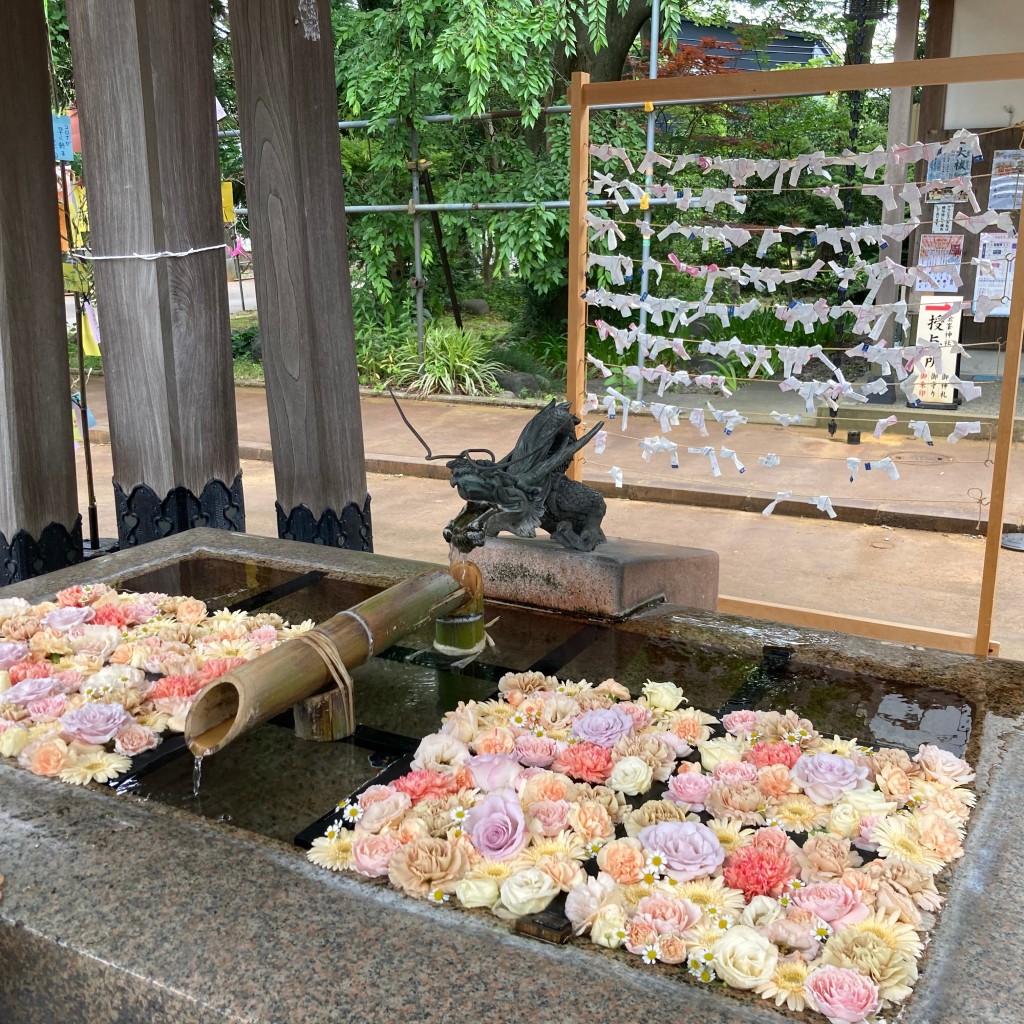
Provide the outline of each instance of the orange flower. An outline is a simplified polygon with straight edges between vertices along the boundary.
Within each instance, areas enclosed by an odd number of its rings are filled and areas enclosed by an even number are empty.
[[[772,764],[759,769],[757,784],[759,790],[766,798],[777,799],[787,794],[798,792],[799,788],[791,778],[789,768],[783,764]]]
[[[600,870],[608,874],[619,884],[627,885],[639,883],[643,875],[645,864],[645,855],[638,839],[615,839],[602,847],[597,856],[597,862]]]
[[[752,845],[735,850],[726,861],[722,876],[730,887],[742,890],[748,901],[759,894],[778,898],[785,885],[795,874],[793,863],[790,857],[782,851]]]
[[[554,771],[563,773],[569,777],[592,783],[602,783],[610,776],[612,768],[611,751],[592,743],[584,742],[571,745],[557,755],[552,766]]]
[[[204,619],[207,615],[207,606],[203,602],[193,598],[186,598],[179,602],[175,610],[175,617],[181,622],[190,625],[196,624]]]
[[[72,752],[64,741],[56,737],[44,738],[28,743],[19,756],[19,763],[35,774],[48,777],[55,777],[74,760]]]

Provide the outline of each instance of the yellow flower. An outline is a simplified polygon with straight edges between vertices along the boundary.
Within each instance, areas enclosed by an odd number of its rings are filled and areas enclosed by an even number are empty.
[[[116,753],[103,752],[88,755],[74,760],[60,772],[59,776],[62,781],[77,785],[84,785],[90,782],[106,783],[128,770],[131,764],[130,758]]]
[[[877,936],[892,950],[906,956],[915,957],[919,956],[923,949],[923,944],[916,930],[910,925],[900,922],[898,912],[888,913],[877,909],[873,915],[860,922],[843,929]]]
[[[714,833],[725,850],[729,854],[752,843],[754,830],[749,828],[743,828],[740,822],[729,819],[713,819],[707,822],[707,826]]]
[[[877,843],[880,856],[935,874],[943,868],[945,862],[938,854],[921,843],[916,829],[908,818],[900,815],[892,815],[875,824],[872,830],[872,841]]]
[[[830,815],[830,807],[817,805],[803,794],[787,794],[771,805],[770,814],[776,818],[787,832],[808,832],[824,828],[828,823]]]
[[[746,904],[742,891],[728,887],[721,878],[703,878],[681,883],[674,888],[674,895],[681,899],[688,899],[703,910],[709,907],[717,907],[722,914],[736,915],[743,911]]]
[[[317,865],[333,871],[349,870],[353,865],[352,849],[355,833],[347,829],[341,835],[334,839],[319,837],[313,841],[312,847],[307,854],[308,860]]]
[[[585,861],[589,855],[584,841],[573,832],[563,831],[556,836],[548,838],[539,836],[535,837],[531,844],[520,853],[517,859],[523,867],[532,865],[542,858],[554,856],[561,854],[578,861]]]
[[[799,957],[792,960],[779,960],[774,973],[769,980],[755,989],[756,993],[767,999],[774,999],[777,1007],[785,1006],[790,1010],[799,1012],[806,1008],[806,993],[805,984],[810,971],[807,962]]]
[[[495,881],[499,885],[514,873],[515,868],[510,861],[491,861],[482,857],[478,862],[474,864],[466,874],[465,878],[480,880],[486,879]]]

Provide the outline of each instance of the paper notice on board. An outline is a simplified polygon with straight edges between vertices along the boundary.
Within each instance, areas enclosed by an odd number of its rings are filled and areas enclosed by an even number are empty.
[[[919,345],[939,344],[941,348],[934,354],[925,356],[921,361],[921,370],[913,385],[913,400],[926,404],[953,405],[955,396],[955,386],[950,379],[957,374],[957,357],[956,348],[959,342],[962,315],[958,311],[949,316],[951,301],[924,294],[921,299],[916,320],[915,343]]]
[[[932,230],[935,234],[948,234],[952,232],[954,212],[955,208],[952,203],[935,204],[933,211]]]
[[[928,162],[927,175],[927,182],[944,181],[962,177],[969,180],[973,158],[972,150],[962,145],[956,150],[940,154]],[[926,184],[926,203],[962,203],[967,201],[966,194],[954,194],[952,186],[941,188],[929,189]]]
[[[993,157],[988,207],[993,210],[1020,210],[1024,193],[1024,150],[996,150]]]
[[[999,305],[988,311],[988,316],[1009,316],[1017,242],[1016,237],[1004,232],[982,233],[979,237],[979,265],[977,269],[971,310],[977,312],[978,299],[983,296],[1000,300]]]
[[[959,234],[926,234],[921,236],[918,263],[918,268],[924,268],[934,281],[934,285],[919,277],[915,283],[915,291],[926,292],[957,293],[958,289],[954,276],[954,271],[958,274],[963,258],[964,236]]]

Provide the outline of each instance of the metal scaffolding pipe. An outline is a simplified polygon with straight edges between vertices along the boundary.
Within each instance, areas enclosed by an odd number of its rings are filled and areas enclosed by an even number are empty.
[[[346,214],[380,213],[406,213],[411,214],[437,212],[445,213],[458,212],[525,210],[537,208],[552,209],[569,209],[569,200],[530,201],[441,203],[405,204],[345,205]],[[588,208],[603,209],[619,208],[618,200],[610,199],[593,199],[588,201]],[[650,207],[675,206],[676,199],[650,198],[649,203]],[[639,199],[624,199],[626,205],[631,208],[639,208]],[[235,211],[236,215],[243,216],[248,214],[248,207],[237,207]]]
[[[422,255],[422,241],[420,201],[420,175],[419,138],[418,131],[410,125],[410,137],[411,159],[410,165],[411,177],[411,201],[409,205],[413,218],[414,274],[413,286],[415,290],[416,310],[417,348],[419,366],[422,373],[425,358],[424,339],[424,289]]]

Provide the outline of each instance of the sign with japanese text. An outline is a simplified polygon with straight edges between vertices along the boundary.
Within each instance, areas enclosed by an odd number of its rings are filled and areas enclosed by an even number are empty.
[[[950,407],[956,405],[955,385],[949,379],[957,373],[957,357],[956,348],[959,342],[961,325],[961,313],[959,309],[951,316],[947,316],[953,305],[952,300],[937,296],[921,295],[916,325],[915,344],[922,345],[938,344],[940,348],[933,354],[929,354],[921,361],[922,369],[914,385],[915,404],[945,406]]]
[[[52,114],[52,121],[54,140],[55,160],[59,162],[63,161],[70,162],[75,158],[72,146],[71,120],[69,116]]]

